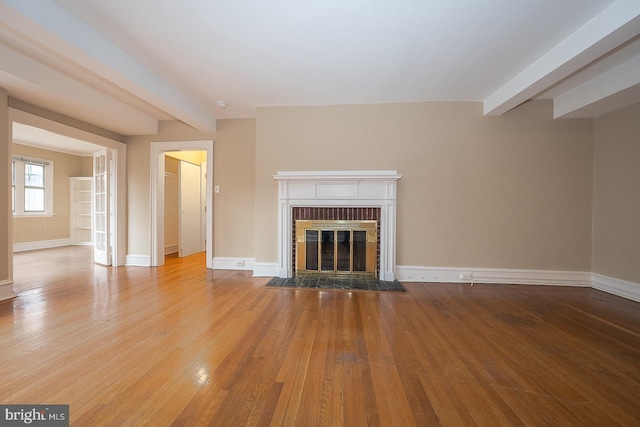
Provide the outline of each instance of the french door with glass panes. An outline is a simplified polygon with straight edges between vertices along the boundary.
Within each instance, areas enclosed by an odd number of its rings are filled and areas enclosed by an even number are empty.
[[[104,265],[111,265],[112,241],[112,211],[113,205],[111,183],[112,174],[111,170],[112,166],[111,150],[104,150],[93,154],[93,186],[94,208],[93,212],[94,218],[94,262]]]

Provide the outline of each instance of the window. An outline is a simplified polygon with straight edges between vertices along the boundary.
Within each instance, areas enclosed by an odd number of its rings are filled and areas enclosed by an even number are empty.
[[[48,216],[53,215],[53,162],[48,160],[24,157],[14,155],[12,163],[12,206],[14,216]]]

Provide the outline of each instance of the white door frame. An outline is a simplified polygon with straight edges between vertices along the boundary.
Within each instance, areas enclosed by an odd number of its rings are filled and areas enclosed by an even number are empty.
[[[206,187],[206,198],[207,202],[206,217],[206,268],[213,269],[213,164],[214,140],[197,140],[195,141],[185,141],[151,142],[150,147],[150,170],[151,174],[150,183],[151,210],[150,215],[150,266],[159,266],[164,264],[164,194],[165,152],[172,151],[206,151],[207,155],[206,174],[208,181]]]
[[[127,213],[126,209],[127,197],[126,188],[127,184],[126,163],[126,147],[123,143],[120,147],[112,150],[112,158],[114,167],[112,171],[114,184],[112,190],[113,194],[114,208],[113,212],[114,218],[114,228],[113,235],[115,240],[112,249],[112,266],[123,266],[126,264],[127,236]]]

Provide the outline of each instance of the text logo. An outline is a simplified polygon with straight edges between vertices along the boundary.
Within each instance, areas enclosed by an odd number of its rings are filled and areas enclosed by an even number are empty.
[[[0,405],[0,427],[9,426],[27,426],[50,427],[69,427],[69,405]]]

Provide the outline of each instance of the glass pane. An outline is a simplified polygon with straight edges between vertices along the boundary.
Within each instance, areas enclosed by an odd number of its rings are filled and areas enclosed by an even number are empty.
[[[98,175],[98,176],[95,177],[95,192],[98,194],[100,194],[104,192],[103,185],[103,176]]]
[[[305,236],[306,256],[306,270],[318,271],[318,230],[306,230]]]
[[[351,244],[350,237],[350,230],[338,230],[337,233],[337,271],[350,271],[351,268],[350,263],[350,249]]]
[[[331,271],[335,270],[334,263],[334,244],[335,234],[334,230],[322,230],[321,257],[321,271]]]
[[[366,271],[366,231],[359,231],[353,230],[353,271]]]
[[[95,206],[94,208],[96,213],[104,212],[103,205],[103,197],[100,196],[102,195],[96,194],[95,201]]]
[[[104,172],[104,156],[101,155],[99,156],[94,157],[94,174],[100,174]]]
[[[44,187],[44,166],[40,165],[28,164],[28,162],[25,166],[25,186]]]
[[[95,235],[95,240],[96,240],[95,244],[95,248],[98,250],[104,250],[105,248],[105,234],[101,232],[97,232]]]
[[[24,208],[25,212],[44,212],[45,203],[45,193],[44,189],[32,188],[25,188],[25,199]]]
[[[105,229],[104,218],[104,214],[96,214],[95,219],[95,227],[96,231],[104,231]]]

